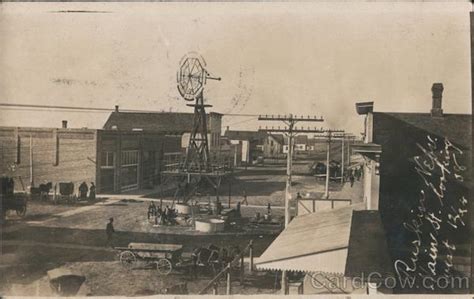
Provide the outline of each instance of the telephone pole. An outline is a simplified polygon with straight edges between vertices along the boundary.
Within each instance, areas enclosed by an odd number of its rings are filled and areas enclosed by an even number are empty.
[[[30,133],[29,140],[29,149],[30,167],[30,186],[32,187],[34,186],[33,171],[33,143],[32,136]]]
[[[294,137],[299,133],[320,133],[324,131],[320,129],[303,128],[301,127],[298,129],[295,125],[299,122],[320,122],[324,121],[322,117],[310,116],[305,117],[303,116],[297,116],[291,114],[287,115],[259,115],[258,120],[267,121],[281,121],[287,126],[283,128],[277,127],[262,129],[267,132],[283,133],[287,135],[288,141],[287,166],[286,176],[287,174],[285,198],[285,228],[287,227],[290,221],[290,215],[289,202],[291,198],[292,168],[292,161],[294,146]],[[282,293],[286,295],[288,292],[288,280],[286,271],[282,271]]]
[[[315,135],[314,138],[319,139],[323,139],[327,141],[327,145],[326,166],[326,174],[325,191],[324,196],[327,200],[329,197],[329,189],[330,163],[330,148],[332,140],[344,140],[344,130],[340,130],[328,129],[322,131],[323,135]],[[335,133],[343,133],[341,134],[333,134]],[[344,151],[343,154],[344,156]]]
[[[347,139],[347,148],[348,154],[347,161],[348,167],[350,164],[350,143],[351,139],[355,138],[355,136],[349,133],[350,134],[346,134],[344,133],[342,137],[342,146],[341,165],[342,165],[341,170],[341,184],[345,183],[344,182],[344,171],[346,162],[345,159],[345,149],[344,144],[345,146],[345,142]]]

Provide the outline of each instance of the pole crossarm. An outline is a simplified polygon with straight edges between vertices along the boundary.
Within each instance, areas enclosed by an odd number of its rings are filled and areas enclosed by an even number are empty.
[[[306,129],[302,128],[300,129],[294,128],[296,129],[284,128],[268,128],[262,129],[264,128],[259,128],[259,131],[269,132],[276,133],[296,133],[294,134],[301,133],[323,133],[324,131],[320,129]]]
[[[321,122],[325,120],[321,117],[313,116],[298,116],[291,114],[287,115],[259,115],[258,120],[265,121],[281,121],[287,126],[282,128],[279,127],[275,128],[275,127],[263,129],[259,128],[259,131],[274,132],[284,133],[288,139],[287,166],[286,177],[287,175],[285,193],[285,228],[288,227],[290,220],[290,201],[292,197],[291,195],[292,175],[292,158],[293,158],[295,135],[299,133],[322,133],[326,132],[325,130],[316,128],[304,127],[300,126],[299,128],[294,125],[298,122]],[[288,277],[286,271],[282,271],[282,290],[283,294],[288,294],[289,287],[288,286]]]
[[[321,117],[313,116],[307,115],[309,116],[298,116],[290,114],[291,115],[260,115],[258,116],[258,120],[267,121],[279,121],[300,122],[323,122],[324,120],[322,116]]]

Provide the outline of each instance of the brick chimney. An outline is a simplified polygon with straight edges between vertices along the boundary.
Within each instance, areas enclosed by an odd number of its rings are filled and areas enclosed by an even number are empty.
[[[119,105],[115,105],[115,112],[119,112]]]
[[[62,128],[65,128],[63,129],[67,128],[68,122],[67,120],[62,120]]]
[[[444,88],[442,83],[434,83],[431,90],[432,92],[432,103],[431,116],[434,117],[441,117],[443,116],[442,103],[442,95]]]

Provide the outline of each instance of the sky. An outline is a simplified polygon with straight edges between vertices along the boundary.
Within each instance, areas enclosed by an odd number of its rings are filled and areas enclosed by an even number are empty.
[[[180,97],[176,87],[176,74],[181,58],[189,52],[197,52],[205,59],[210,75],[221,77],[222,81],[208,81],[204,93],[207,103],[213,105],[211,111],[227,114],[286,114],[323,116],[325,121],[316,126],[344,130],[359,135],[363,130],[363,118],[355,112],[355,102],[375,101],[375,111],[408,112],[429,112],[431,105],[431,87],[434,82],[444,83],[443,108],[446,113],[471,113],[471,97],[469,3],[355,3],[132,3],[3,3],[0,9],[0,103],[7,103],[112,108],[117,105],[124,109],[193,112]],[[60,127],[62,119],[68,119],[70,127],[101,128],[109,115],[103,112],[24,111],[0,108],[0,126]],[[260,125],[282,125],[258,122],[254,116],[224,116],[223,125],[236,129],[255,130]],[[92,10],[96,13],[58,13],[67,10]]]

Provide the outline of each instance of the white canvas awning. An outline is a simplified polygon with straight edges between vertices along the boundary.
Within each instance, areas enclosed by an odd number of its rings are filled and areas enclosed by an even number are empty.
[[[330,210],[327,210],[295,217],[287,228],[281,233],[256,262],[257,269],[313,272],[318,271],[333,273],[344,273],[348,249],[352,216],[352,212],[355,208],[360,210],[365,208],[365,204],[358,204]]]
[[[389,256],[385,235],[378,211],[371,211],[365,210],[365,204],[361,203],[344,207],[307,214],[294,218],[285,230],[280,234],[255,263],[257,269],[266,270],[277,270],[307,272],[322,272],[340,274],[349,277],[366,277],[370,273],[375,271],[384,275],[391,275],[392,265]]]

